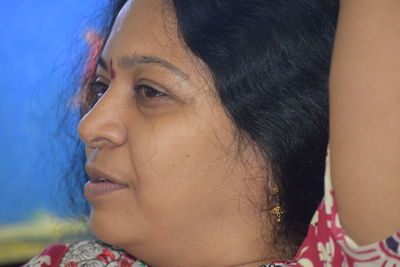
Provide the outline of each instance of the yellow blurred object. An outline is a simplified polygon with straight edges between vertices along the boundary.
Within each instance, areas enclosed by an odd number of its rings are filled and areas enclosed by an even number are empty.
[[[90,234],[89,233],[87,225],[82,219],[62,219],[45,212],[38,212],[31,222],[21,224],[0,226],[0,264],[8,264],[18,262],[23,262],[28,260],[39,253],[50,244],[59,243],[68,243],[83,239],[87,239]]]

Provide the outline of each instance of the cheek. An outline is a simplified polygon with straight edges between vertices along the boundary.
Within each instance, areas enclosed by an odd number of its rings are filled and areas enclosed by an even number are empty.
[[[232,162],[231,149],[233,142],[233,134],[225,129],[230,129],[230,125],[223,125],[219,122],[203,119],[192,119],[185,117],[181,119],[164,117],[158,120],[153,120],[150,126],[140,126],[140,131],[136,131],[136,137],[131,145],[132,164],[137,176],[136,184],[138,201],[142,204],[142,212],[151,217],[175,214],[175,218],[194,215],[187,211],[196,210],[197,216],[203,216],[212,212],[221,213],[224,208],[227,197],[231,193],[232,181],[227,174],[236,165]]]

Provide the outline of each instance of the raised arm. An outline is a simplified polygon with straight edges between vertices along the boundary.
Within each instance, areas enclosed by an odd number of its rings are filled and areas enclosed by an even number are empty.
[[[400,0],[342,0],[341,4],[337,34],[334,50],[330,81],[330,144],[332,175],[332,180],[342,224],[344,228],[357,244],[362,245],[380,240],[400,230]]]

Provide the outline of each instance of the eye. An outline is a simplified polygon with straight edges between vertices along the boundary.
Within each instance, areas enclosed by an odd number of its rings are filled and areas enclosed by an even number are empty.
[[[108,89],[109,87],[110,86],[103,82],[98,78],[97,80],[89,84],[89,89],[87,97],[87,101],[86,101],[89,108],[92,108],[104,94]]]
[[[151,82],[151,86],[147,84],[141,83],[135,87],[135,95],[136,101],[138,105],[143,111],[147,111],[151,110],[153,111],[157,109],[158,111],[165,110],[161,107],[166,107],[173,102],[173,98],[160,86]]]
[[[139,84],[135,89],[136,92],[140,98],[155,98],[168,96],[169,95],[165,93],[150,86],[143,84]]]

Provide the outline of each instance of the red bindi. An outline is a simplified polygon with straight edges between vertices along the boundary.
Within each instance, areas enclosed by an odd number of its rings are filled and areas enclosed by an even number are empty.
[[[111,58],[110,60],[110,64],[109,62],[110,67],[110,71],[111,79],[115,79],[116,75],[116,73],[113,67],[113,62]]]

